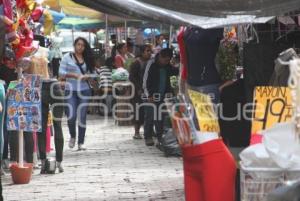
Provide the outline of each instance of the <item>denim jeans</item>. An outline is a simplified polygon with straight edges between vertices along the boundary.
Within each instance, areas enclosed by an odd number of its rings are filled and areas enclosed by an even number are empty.
[[[152,103],[154,104],[144,106],[145,117],[144,128],[144,138],[147,139],[152,138],[153,131],[153,127],[155,127],[156,134],[159,142],[161,140],[164,128],[164,114],[160,115],[159,107],[161,103]]]
[[[42,133],[38,133],[38,142],[40,157],[42,160],[46,159],[46,133],[48,125],[49,104],[53,106],[51,109],[53,116],[54,138],[56,155],[56,159],[58,162],[62,162],[63,158],[64,138],[61,124],[61,120],[63,116],[63,101],[64,103],[63,96],[63,92],[61,88],[60,83],[56,82],[43,82],[42,85]]]
[[[86,129],[86,121],[89,98],[92,94],[91,90],[85,90],[83,91],[66,91],[67,100],[68,106],[66,109],[66,111],[68,119],[68,125],[71,138],[76,138],[76,127],[77,115],[79,115],[78,130],[78,144],[84,144]]]

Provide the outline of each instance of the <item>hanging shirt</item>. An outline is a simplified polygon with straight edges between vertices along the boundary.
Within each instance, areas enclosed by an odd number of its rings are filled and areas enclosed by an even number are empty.
[[[204,29],[196,27],[190,27],[185,31],[184,36],[184,41],[186,46],[187,56],[187,83],[192,86],[202,86],[221,83],[221,80],[215,64],[215,60],[221,39],[223,38],[223,29]]]
[[[49,54],[49,61],[52,61],[53,57],[54,58],[58,59],[63,57],[63,56],[62,52],[60,48],[63,42],[63,38],[62,37],[58,37],[54,36],[53,37],[52,36],[50,40],[51,42],[51,46]]]
[[[75,59],[73,57],[72,58],[70,53],[66,53],[62,59],[59,70],[59,76],[65,77],[67,75],[65,74],[71,73],[79,75],[82,75],[81,71],[79,67],[76,63]],[[66,78],[66,82],[67,82],[66,86],[66,90],[75,91],[80,91],[89,90],[90,88],[87,82],[87,81],[75,79],[76,78]],[[85,63],[82,66],[82,68],[84,72],[87,72],[87,67]]]
[[[180,56],[181,72],[181,78],[182,80],[186,80],[187,78],[187,63],[186,46],[184,41],[184,37],[185,27],[181,27],[180,32],[178,34],[177,39],[179,47],[180,52]]]

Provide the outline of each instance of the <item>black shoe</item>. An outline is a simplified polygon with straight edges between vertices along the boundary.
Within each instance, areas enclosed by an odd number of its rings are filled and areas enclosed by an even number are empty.
[[[164,152],[163,146],[162,143],[158,142],[156,145],[156,148],[163,152]]]
[[[46,160],[42,160],[41,163],[41,169],[40,174],[47,174],[46,167]]]
[[[145,139],[145,142],[146,146],[154,146],[154,142],[152,138],[147,138],[149,139]]]

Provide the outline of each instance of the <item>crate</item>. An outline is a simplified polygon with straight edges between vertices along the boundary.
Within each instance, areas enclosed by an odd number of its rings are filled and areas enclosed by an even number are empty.
[[[286,171],[278,168],[246,168],[241,163],[241,169],[240,173],[241,181],[240,185],[241,189],[241,201],[266,201],[266,196],[274,190],[278,188],[294,182],[300,180],[300,170],[290,170]]]

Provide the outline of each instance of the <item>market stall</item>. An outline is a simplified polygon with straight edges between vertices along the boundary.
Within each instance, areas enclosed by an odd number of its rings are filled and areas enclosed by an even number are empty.
[[[249,147],[239,156],[240,151],[249,145],[250,141],[261,147],[261,142],[271,144],[276,142],[279,148],[284,147],[284,139],[272,138],[284,130],[291,129],[290,124],[286,125],[280,123],[291,122],[297,110],[292,108],[290,87],[288,89],[288,76],[292,71],[287,70],[290,59],[298,57],[297,52],[285,51],[290,48],[299,49],[299,20],[297,14],[299,7],[299,1],[254,1],[250,2],[234,1],[205,2],[200,0],[191,2],[173,2],[168,4],[162,1],[149,0],[141,1],[118,1],[114,0],[100,1],[86,1],[74,0],[82,4],[110,14],[128,15],[146,20],[159,21],[176,25],[186,25],[179,33],[178,43],[180,47],[182,75],[181,92],[186,95],[168,101],[173,130],[183,151],[186,200],[224,200],[233,201],[241,188],[241,197],[243,201],[265,199],[268,194],[277,187],[287,183],[299,180],[298,167],[299,163],[295,162],[293,167],[286,168],[271,162],[275,169],[271,169],[266,165],[270,160],[259,158],[266,152],[254,151],[255,145]],[[212,105],[222,102],[221,111],[228,118],[223,118]],[[267,151],[270,155],[281,155],[270,147]],[[210,160],[208,154],[217,150],[220,157],[213,153],[215,158]],[[237,166],[241,171],[241,187],[236,172]],[[242,66],[244,70],[241,77],[237,72],[238,66]],[[296,158],[297,148],[295,152],[283,153]],[[233,32],[226,30],[228,25],[234,25]],[[218,71],[215,61],[216,57],[222,71]],[[262,159],[253,166],[249,165],[251,159],[255,162]],[[209,170],[205,170],[207,166],[215,170],[211,175]],[[236,165],[240,158],[244,159],[240,165]],[[294,136],[295,131],[290,130],[289,135]],[[205,175],[202,181],[197,176]],[[283,15],[289,15],[285,17],[271,17]],[[251,149],[252,157],[247,155]],[[222,166],[222,170],[214,169]],[[287,162],[288,158],[280,159]],[[272,176],[266,174],[269,170]],[[290,137],[286,136],[285,141]]]

